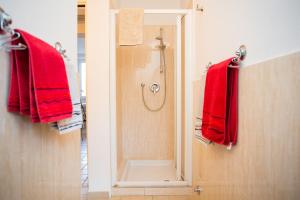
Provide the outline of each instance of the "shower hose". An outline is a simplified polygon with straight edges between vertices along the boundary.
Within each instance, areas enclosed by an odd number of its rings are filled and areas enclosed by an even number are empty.
[[[166,70],[165,53],[164,48],[162,48],[161,51],[163,66],[164,82],[164,96],[162,104],[157,108],[152,108],[149,106],[148,105],[145,99],[144,93],[145,83],[142,83],[141,85],[142,93],[142,97],[143,103],[147,110],[151,111],[152,112],[157,112],[161,110],[164,106],[166,101],[167,85],[166,74]]]

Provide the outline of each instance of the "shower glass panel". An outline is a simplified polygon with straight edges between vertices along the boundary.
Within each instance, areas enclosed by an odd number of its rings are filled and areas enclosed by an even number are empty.
[[[181,52],[182,39],[181,26],[182,16],[177,14],[155,14],[145,14],[145,21],[143,29],[143,44],[131,46],[122,46],[118,45],[118,19],[117,15],[111,19],[116,20],[116,25],[112,32],[115,33],[112,45],[116,46],[113,56],[114,74],[115,101],[116,109],[114,138],[116,149],[112,151],[114,156],[113,169],[113,185],[119,187],[151,187],[155,186],[159,187],[186,186],[188,183],[183,179],[182,167],[184,150],[181,142],[182,134],[180,119],[183,106],[181,104],[181,89],[184,85],[180,77],[182,72],[182,64],[180,60],[184,56]]]
[[[175,140],[174,119],[174,51],[176,40],[176,28],[172,25],[166,26],[144,25],[144,44],[136,46],[117,46],[117,122],[118,146],[120,150],[118,155],[121,162],[119,168],[119,178],[124,181],[145,181],[176,180],[176,176],[174,148]],[[161,74],[161,57],[160,40],[155,39],[162,34],[166,47],[164,50],[166,66]],[[160,90],[155,93],[151,92],[149,88],[154,82],[160,85]],[[150,108],[162,108],[156,112],[152,112],[144,106],[143,99]],[[142,90],[141,84],[146,84]],[[164,105],[161,104],[165,101]]]

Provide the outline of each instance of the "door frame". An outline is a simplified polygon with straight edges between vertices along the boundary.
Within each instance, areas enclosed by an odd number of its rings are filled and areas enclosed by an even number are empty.
[[[192,97],[192,75],[193,57],[192,53],[193,43],[193,34],[192,27],[193,11],[188,9],[160,9],[156,10],[151,9],[147,9],[143,11],[146,14],[177,14],[181,18],[177,17],[177,35],[180,30],[180,37],[181,35],[181,20],[182,16],[185,16],[185,85],[185,120],[184,118],[185,126],[185,142],[184,179],[190,187],[192,184],[192,140],[193,136],[192,121],[193,118],[192,113],[193,98]],[[110,10],[110,124],[111,146],[111,183],[113,187],[117,181],[117,133],[116,122],[117,118],[116,111],[116,42],[116,15],[120,10]],[[180,80],[176,81],[176,148],[176,152],[177,177],[182,175],[181,170],[182,155],[181,154],[181,114],[181,63],[181,49],[177,48],[176,69],[176,78]],[[177,46],[180,42],[181,47],[181,38],[177,37]]]

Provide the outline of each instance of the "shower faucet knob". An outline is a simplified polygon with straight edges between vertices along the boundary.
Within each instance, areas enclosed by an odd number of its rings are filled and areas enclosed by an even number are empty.
[[[154,94],[158,93],[160,89],[160,84],[156,82],[152,83],[149,87],[150,91]]]

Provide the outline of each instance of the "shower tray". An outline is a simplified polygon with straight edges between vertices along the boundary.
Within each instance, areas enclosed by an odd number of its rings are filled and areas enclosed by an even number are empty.
[[[117,187],[175,187],[188,186],[186,181],[177,180],[175,164],[173,160],[128,160],[124,168],[121,179],[116,184]]]

